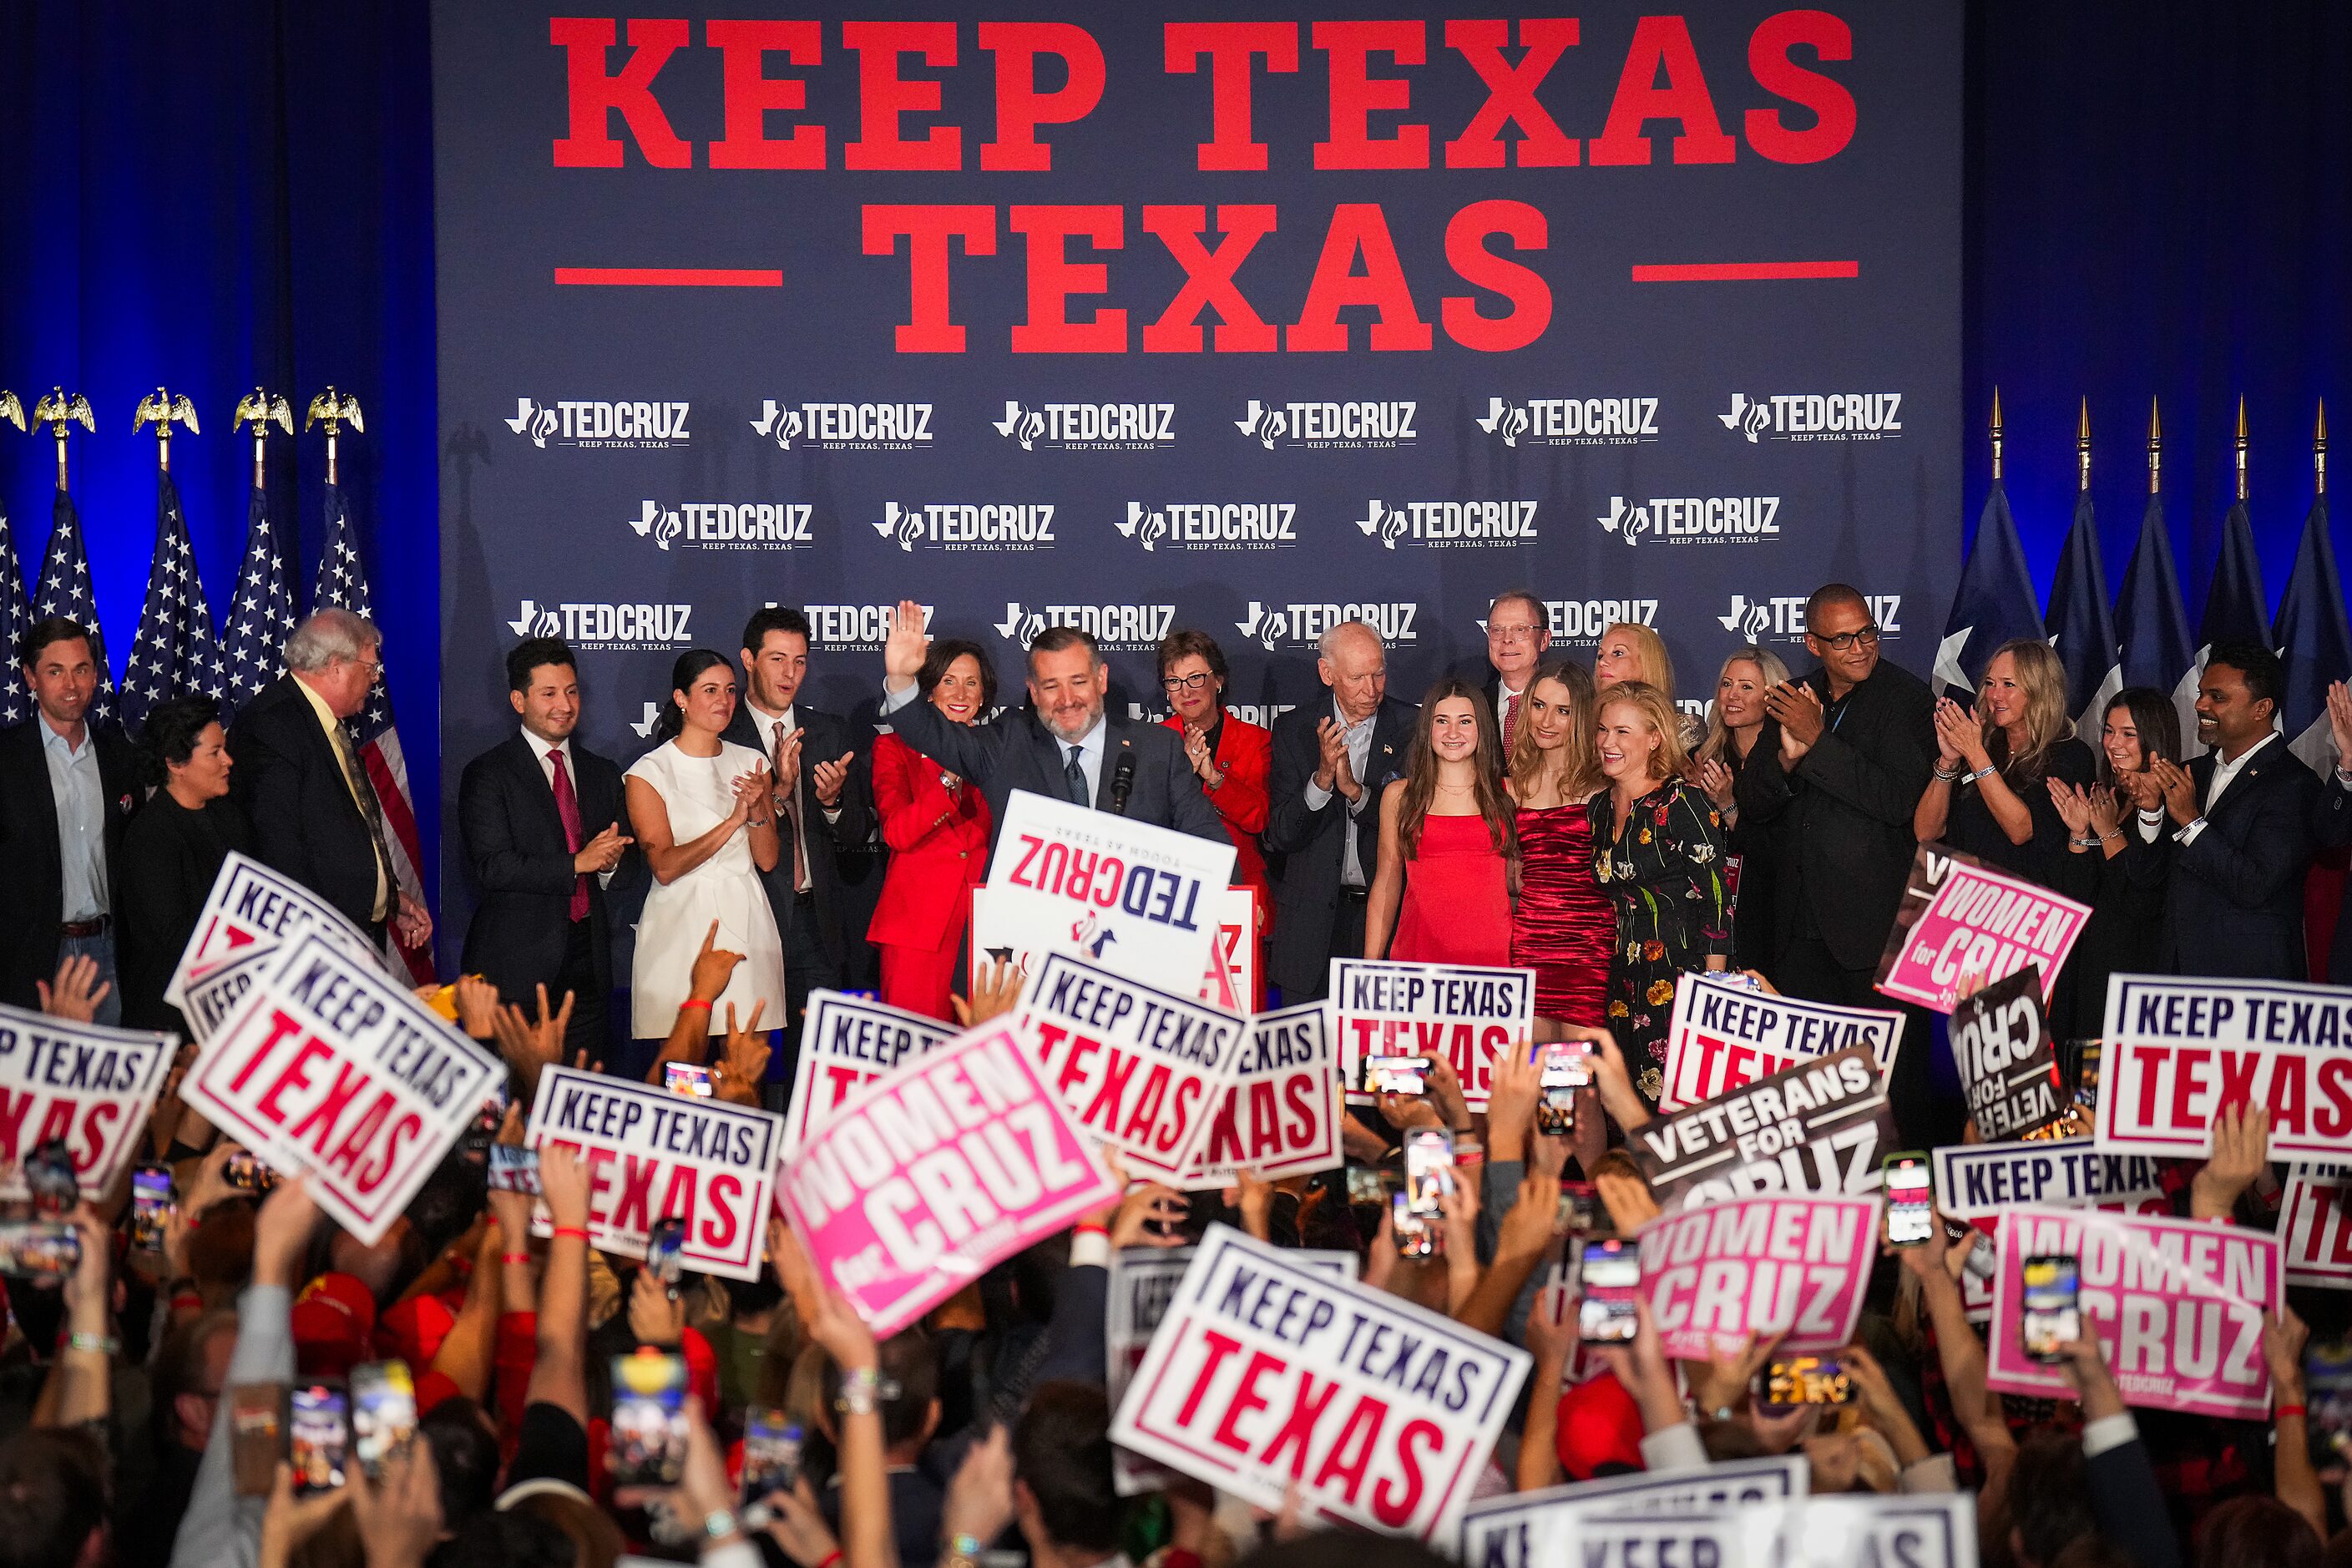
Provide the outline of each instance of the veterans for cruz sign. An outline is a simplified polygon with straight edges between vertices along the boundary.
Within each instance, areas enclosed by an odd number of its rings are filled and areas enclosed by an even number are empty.
[[[1988,1142],[2006,1141],[2039,1131],[2064,1120],[2070,1109],[2061,1094],[2056,1053],[2042,1003],[2042,983],[2038,966],[2031,964],[1958,1000],[1951,1009],[1948,1036],[1959,1079],[1978,1136]]]
[[[337,1223],[370,1246],[382,1238],[481,1106],[504,1064],[450,1026],[393,978],[372,955],[352,952],[315,929],[289,938],[205,1044],[180,1086],[183,1100],[280,1173],[311,1174],[317,1201]]]
[[[1627,1146],[1665,1213],[1726,1199],[1778,1193],[1875,1194],[1883,1184],[1882,1158],[1893,1149],[1894,1126],[1881,1072],[1870,1047],[1855,1046],[1820,1058],[1808,1060],[1695,1106],[1650,1121],[1630,1135]]]
[[[1858,1045],[1869,1047],[1883,1074],[1890,1068],[1902,1039],[1904,1016],[1895,1011],[1847,1007],[1769,994],[1704,972],[1688,972],[1678,978],[1659,1110],[1668,1112],[1714,1098],[1799,1063]]]
[[[653,1225],[674,1216],[686,1226],[679,1258],[687,1268],[745,1280],[759,1279],[782,1117],[715,1100],[692,1097],[598,1073],[550,1066],[542,1071],[526,1136],[533,1148],[554,1142],[578,1151],[589,1177],[591,1244],[605,1250],[643,1257]],[[544,1210],[534,1220],[534,1234],[550,1234]]]
[[[1268,1509],[1283,1508],[1286,1489],[1297,1488],[1302,1515],[1429,1540],[1465,1504],[1531,1364],[1529,1355],[1395,1296],[1326,1274],[1292,1252],[1270,1247],[1219,1225],[1203,1237],[1114,1415],[1112,1442]]]
[[[1339,1047],[1348,1100],[1370,1104],[1374,1097],[1361,1090],[1363,1065],[1369,1056],[1421,1056],[1441,1058],[1450,1062],[1470,1107],[1483,1110],[1489,1095],[1493,1061],[1497,1052],[1532,1037],[1533,973],[1523,969],[1337,958],[1331,961],[1328,1005]]]
[[[2100,1148],[2131,1152],[2195,1156],[2210,1152],[2212,1124],[2222,1110],[2253,1106],[2270,1111],[2270,1157],[2282,1161],[2341,1159],[2352,1139],[2352,989],[2315,984],[2201,977],[2115,974],[2109,982],[2095,1134]]]

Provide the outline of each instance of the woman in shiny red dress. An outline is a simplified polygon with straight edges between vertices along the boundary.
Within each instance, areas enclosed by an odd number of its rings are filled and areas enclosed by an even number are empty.
[[[1605,782],[1599,770],[1593,739],[1595,719],[1593,682],[1580,666],[1562,661],[1546,665],[1531,680],[1514,737],[1506,786],[1517,807],[1516,824],[1521,858],[1520,890],[1512,927],[1510,962],[1535,973],[1536,1040],[1561,1039],[1563,1026],[1602,1026],[1615,918],[1613,906],[1594,878],[1595,840],[1588,802]]]
[[[1424,699],[1408,753],[1406,774],[1387,786],[1381,796],[1377,868],[1368,900],[1365,956],[1413,962],[1506,967],[1511,963],[1512,901],[1517,891],[1518,853],[1512,803],[1502,788],[1499,742],[1492,706],[1479,689],[1450,678],[1433,685]]]
[[[1180,628],[1162,640],[1157,652],[1160,681],[1171,710],[1163,726],[1179,733],[1204,795],[1214,810],[1237,851],[1231,881],[1255,890],[1258,924],[1255,938],[1261,944],[1270,928],[1271,895],[1257,836],[1266,828],[1269,814],[1270,731],[1228,713],[1222,700],[1229,679],[1228,666],[1219,646],[1203,632]],[[1262,1006],[1265,967],[1262,951],[1254,971],[1260,978],[1252,1006]]]
[[[880,957],[880,999],[886,1004],[953,1023],[950,996],[970,915],[970,890],[986,880],[991,818],[982,793],[890,734],[878,736],[872,756],[874,792],[884,837],[892,853],[868,934]],[[992,708],[996,680],[982,648],[969,641],[943,639],[932,643],[918,682],[923,696],[954,722],[971,724]]]

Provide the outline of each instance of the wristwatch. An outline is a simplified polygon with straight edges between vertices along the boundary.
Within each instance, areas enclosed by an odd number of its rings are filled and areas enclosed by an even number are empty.
[[[740,1525],[731,1510],[722,1507],[706,1515],[703,1529],[706,1538],[714,1542],[740,1533]]]

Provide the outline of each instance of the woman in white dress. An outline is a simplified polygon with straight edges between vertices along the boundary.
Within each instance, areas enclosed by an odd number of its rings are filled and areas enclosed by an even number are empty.
[[[766,763],[759,752],[720,739],[734,712],[737,682],[731,664],[722,655],[698,648],[679,657],[673,668],[673,695],[654,732],[665,740],[625,773],[626,805],[636,840],[655,878],[637,929],[632,975],[634,1037],[666,1038],[688,996],[693,963],[716,921],[715,947],[744,955],[712,1009],[711,1032],[723,1034],[730,1005],[740,1025],[749,1023],[754,1006],[764,1001],[764,1026],[780,1027],[785,1016],[785,975],[780,938],[759,873],[778,864],[779,845]]]

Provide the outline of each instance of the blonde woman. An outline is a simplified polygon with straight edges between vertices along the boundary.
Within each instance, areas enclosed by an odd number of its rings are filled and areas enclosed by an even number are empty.
[[[1774,896],[1773,836],[1768,824],[1741,825],[1735,793],[1740,774],[1753,755],[1766,719],[1765,692],[1790,678],[1785,663],[1771,651],[1751,644],[1734,650],[1720,668],[1708,729],[1698,748],[1693,775],[1727,825],[1727,881],[1733,894],[1734,959],[1741,968],[1765,968],[1778,957],[1771,921]]]
[[[1512,905],[1518,880],[1518,854],[1511,800],[1504,794],[1498,733],[1492,706],[1478,689],[1449,678],[1432,687],[1419,711],[1403,776],[1388,784],[1381,797],[1377,867],[1368,898],[1365,957],[1441,963],[1507,966],[1510,960]]]
[[[1596,877],[1616,907],[1607,1020],[1643,1101],[1654,1108],[1663,1081],[1665,1046],[1677,975],[1685,971],[1727,968],[1731,946],[1721,872],[1724,857],[1721,819],[1700,790],[1683,776],[1688,765],[1675,707],[1664,692],[1643,682],[1623,681],[1601,693],[1596,740],[1599,766],[1610,787],[1593,802],[1601,849],[1596,859]]]
[[[2063,669],[2046,642],[2028,637],[2004,643],[1988,661],[1973,711],[1947,698],[1937,700],[1933,717],[1939,748],[1934,772],[1915,811],[1913,832],[1921,842],[1937,841],[2035,881],[2062,888],[2072,885],[2067,827],[2050,790],[2053,781],[2078,788],[2095,778],[2095,760],[2088,747],[2074,737],[2066,708]]]
[[[1595,695],[1591,679],[1579,665],[1557,660],[1539,668],[1528,685],[1507,763],[1506,787],[1517,807],[1516,826],[1520,853],[1520,894],[1514,911],[1509,963],[1535,973],[1536,1040],[1561,1039],[1561,1026],[1602,1026],[1615,912],[1593,875],[1595,836],[1589,801],[1602,784],[1594,748]]]
[[[1650,626],[1630,623],[1614,623],[1606,629],[1595,650],[1593,681],[1602,694],[1622,682],[1639,682],[1654,688],[1664,696],[1670,710],[1675,707],[1675,671],[1663,638]],[[1685,754],[1698,746],[1704,730],[1696,717],[1677,712],[1676,730]]]

